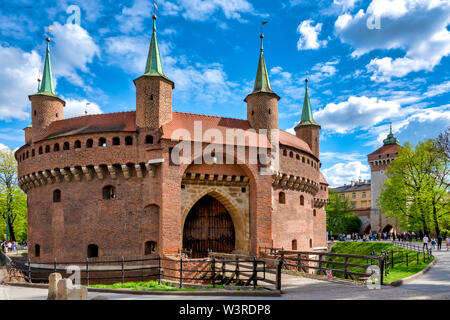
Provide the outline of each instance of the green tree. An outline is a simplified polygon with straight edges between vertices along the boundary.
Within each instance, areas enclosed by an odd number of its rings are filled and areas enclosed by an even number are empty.
[[[441,225],[446,227],[449,216],[450,205],[449,192],[449,160],[445,153],[436,140],[429,139],[414,146],[407,142],[400,150],[398,156],[386,172],[387,178],[380,196],[378,200],[381,207],[387,216],[397,217],[401,228],[418,231],[427,235],[432,229],[438,235],[441,231]]]
[[[340,233],[344,233],[359,232],[361,223],[358,217],[353,213],[353,209],[349,199],[346,197],[341,197],[341,195],[337,194],[332,190],[330,188],[329,193],[329,201],[325,208],[326,212],[326,216],[327,230],[332,232],[334,234]],[[357,228],[354,226],[359,223]]]
[[[13,151],[9,149],[2,149],[0,152],[0,225],[1,235],[9,233],[9,239],[13,241],[22,241],[27,239],[27,203],[26,196],[17,185],[17,163],[15,159]],[[7,216],[9,221],[9,227],[6,231],[7,225]]]

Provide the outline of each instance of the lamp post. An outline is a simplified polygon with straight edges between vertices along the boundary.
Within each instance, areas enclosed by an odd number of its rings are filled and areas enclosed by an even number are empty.
[[[6,242],[10,241],[9,240],[9,195],[7,195],[6,212]]]

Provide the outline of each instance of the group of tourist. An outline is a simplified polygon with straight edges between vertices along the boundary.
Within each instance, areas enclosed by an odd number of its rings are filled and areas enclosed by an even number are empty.
[[[1,242],[1,250],[5,252],[6,253],[13,253],[17,252],[18,246],[18,242],[16,241],[5,241]],[[26,242],[24,242],[23,241],[22,246],[26,246]]]
[[[405,232],[397,234],[389,233],[384,232],[379,234],[370,232],[371,233],[361,235],[357,233],[353,233],[349,234],[340,233],[335,236],[331,236],[331,240],[346,241],[366,241],[389,240],[396,240],[404,242],[408,241],[411,242],[414,240],[420,240],[420,236],[419,236],[414,232]],[[428,248],[428,243],[430,243],[432,251],[436,249],[441,251],[444,238],[440,235],[436,237],[429,238],[426,234],[423,238],[423,248]],[[450,245],[450,241],[449,236],[446,236],[445,243],[448,252]]]
[[[437,239],[433,237],[432,236],[431,241],[427,235],[426,234],[423,238],[423,248],[427,248],[428,250],[428,243],[432,242],[431,243],[431,247],[434,251],[437,243],[437,250],[441,250],[442,247],[443,237],[440,235],[437,236]],[[450,239],[448,235],[445,240],[447,252],[449,250],[450,244]]]

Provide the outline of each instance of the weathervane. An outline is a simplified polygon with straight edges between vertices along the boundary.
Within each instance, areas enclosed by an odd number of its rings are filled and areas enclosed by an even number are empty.
[[[263,21],[261,24],[261,35],[263,38],[263,26],[269,22],[267,21]]]
[[[90,102],[86,102],[85,113],[86,116],[88,114],[87,107],[89,104],[90,106]]]

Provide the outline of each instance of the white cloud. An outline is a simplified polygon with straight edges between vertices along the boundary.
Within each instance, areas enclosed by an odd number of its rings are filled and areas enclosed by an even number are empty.
[[[9,149],[7,146],[1,143],[0,144],[0,152],[2,150]]]
[[[227,19],[235,19],[239,21],[246,22],[242,17],[242,14],[262,15],[255,11],[251,3],[246,0],[175,0],[171,1],[163,0],[158,0],[157,2],[163,15],[182,15],[186,20],[203,21],[210,19],[217,11],[221,11]]]
[[[440,95],[445,93],[449,93],[450,91],[450,81],[447,81],[437,85],[432,85],[428,87],[426,93],[425,91],[425,96],[427,97],[431,97]]]
[[[344,12],[345,11],[350,10],[354,8],[356,3],[357,2],[360,0],[333,0],[333,5],[340,6]]]
[[[336,104],[332,103],[327,104],[324,108],[315,113],[314,117],[317,122],[322,124],[324,129],[330,130],[339,133],[346,133],[351,132],[355,129],[360,128],[367,129],[387,118],[399,113],[401,108],[399,102],[387,101],[375,98],[369,98],[365,96],[360,97],[350,96],[347,101],[341,102]]]
[[[140,32],[144,30],[144,19],[151,17],[153,5],[151,1],[145,0],[134,0],[132,7],[124,7],[121,14],[116,16],[118,23],[119,30],[124,33]]]
[[[328,168],[321,170],[331,187],[335,187],[340,186],[346,183],[360,179],[370,179],[370,171],[368,165],[363,164],[361,161],[352,161],[344,163],[338,163]]]
[[[394,58],[390,57],[374,58],[367,66],[368,71],[372,73],[371,79],[377,81],[387,81],[394,77],[401,77],[413,72],[422,70],[431,71],[440,62],[442,58],[450,54],[450,33],[447,28],[450,22],[450,5],[449,1],[407,0],[373,0],[365,12],[361,9],[354,15],[347,13],[339,16],[335,23],[335,31],[342,41],[355,47],[352,56],[357,57],[377,49],[399,49],[405,52],[405,56]],[[366,22],[373,17],[379,18],[380,24],[380,29],[369,29]]]
[[[297,49],[300,50],[314,49],[313,50],[326,46],[327,42],[326,40],[318,40],[318,37],[321,31],[322,27],[322,23],[317,23],[314,27],[312,24],[313,20],[309,19],[304,21],[298,26],[297,31],[300,35],[299,39],[297,43]]]
[[[28,108],[29,102],[27,94],[34,94],[37,90],[37,80],[42,62],[41,58],[37,52],[31,50],[31,53],[25,52],[18,48],[12,47],[5,47],[0,44],[0,75],[0,86],[3,90],[0,90],[0,120],[16,119],[21,120],[25,120],[29,117]]]
[[[80,116],[84,116],[86,110],[88,115],[93,114],[99,114],[104,112],[101,109],[96,103],[92,102],[89,101],[85,99],[81,100],[71,99],[67,99],[66,101],[66,105],[64,109],[64,115],[63,115],[65,119]]]
[[[310,80],[315,83],[318,83],[326,79],[328,79],[332,77],[336,74],[337,70],[338,69],[334,66],[339,63],[339,60],[332,60],[334,61],[330,61],[323,63],[318,63],[311,68],[312,73],[309,77]]]
[[[88,64],[92,63],[94,58],[99,55],[99,48],[85,29],[76,24],[68,24],[62,25],[56,22],[51,26],[54,30],[52,32],[54,39],[51,50],[53,71],[56,77],[63,77],[72,83],[79,86],[84,86],[84,82],[78,72],[89,73]]]

